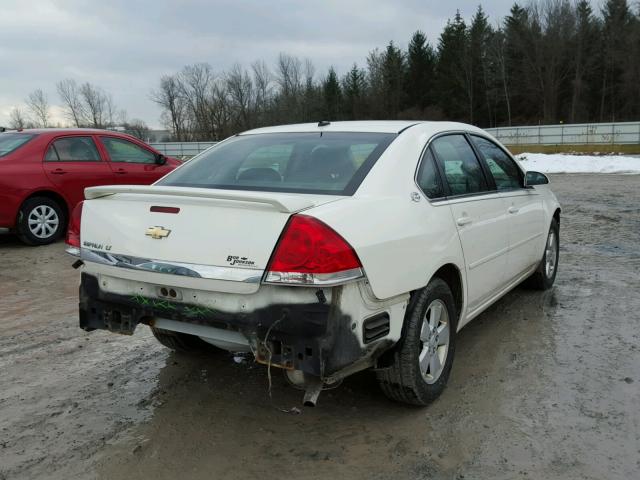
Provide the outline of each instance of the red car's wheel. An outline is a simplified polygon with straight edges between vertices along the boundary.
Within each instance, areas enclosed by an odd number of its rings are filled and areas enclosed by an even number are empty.
[[[55,241],[61,237],[65,231],[66,221],[63,208],[55,201],[46,197],[33,197],[25,201],[21,207],[18,217],[17,228],[17,232],[20,239],[25,243],[29,245],[43,245],[51,243]]]

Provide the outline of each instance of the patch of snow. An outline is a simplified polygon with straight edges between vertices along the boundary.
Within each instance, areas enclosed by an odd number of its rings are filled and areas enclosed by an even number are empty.
[[[528,153],[524,153],[516,156],[516,157],[525,170],[538,171],[544,173],[631,173],[640,174],[640,157],[622,156],[605,155],[599,156],[585,155],[548,154]]]

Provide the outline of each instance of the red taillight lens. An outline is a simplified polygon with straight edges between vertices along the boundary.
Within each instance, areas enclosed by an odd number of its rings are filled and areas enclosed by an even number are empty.
[[[295,215],[290,219],[272,256],[268,269],[266,281],[277,283],[306,284],[321,284],[336,283],[362,277],[362,266],[353,248],[336,232],[324,223],[315,218],[303,215]]]
[[[68,247],[80,248],[81,244],[80,242],[80,238],[81,218],[83,206],[83,200],[76,205],[69,220],[66,238],[66,243]]]

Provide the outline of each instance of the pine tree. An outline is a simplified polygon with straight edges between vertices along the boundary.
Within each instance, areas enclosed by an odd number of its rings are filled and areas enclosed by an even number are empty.
[[[403,84],[405,73],[405,61],[404,56],[401,50],[395,46],[393,42],[390,42],[385,51],[382,58],[382,98],[383,110],[386,118],[393,119],[397,118],[403,104],[403,99],[404,95]]]
[[[365,72],[360,70],[355,63],[351,69],[344,77],[342,82],[343,100],[343,110],[347,119],[352,120],[363,118],[365,114],[364,106],[366,85],[365,76]]]
[[[470,76],[471,106],[470,117],[471,122],[481,126],[491,126],[492,110],[490,79],[491,74],[490,70],[488,49],[492,33],[493,33],[486,16],[481,6],[479,6],[472,20],[469,30],[469,40],[468,57]]]
[[[452,22],[448,21],[440,37],[438,46],[437,87],[438,100],[443,112],[448,119],[453,120],[469,121],[471,98],[469,86],[470,74],[467,60],[467,27],[458,10]]]
[[[536,94],[532,99],[538,104],[543,105],[540,114],[543,123],[556,123],[567,119],[571,85],[574,52],[571,46],[575,28],[575,10],[569,0],[556,0],[558,1],[545,3],[533,10],[534,43],[536,52],[534,70],[540,79],[540,87],[534,90]]]
[[[623,95],[623,89],[625,66],[631,46],[632,22],[633,18],[626,0],[607,0],[602,10],[603,22],[603,41],[601,62],[602,70],[601,102],[600,107],[600,121],[616,121],[624,111],[627,100]]]
[[[434,94],[435,53],[433,49],[429,44],[425,35],[422,31],[416,31],[413,35],[409,43],[407,55],[407,71],[405,84],[406,98],[405,106],[409,108],[418,108],[421,114],[426,107],[434,102],[435,95]]]
[[[515,3],[510,10],[510,14],[504,19],[505,52],[506,78],[509,94],[509,102],[512,106],[512,121],[521,122],[525,109],[528,114],[531,110],[530,106],[526,104],[526,95],[527,87],[526,72],[530,70],[527,65],[527,57],[530,53],[530,47],[527,41],[527,35],[529,19],[527,10]]]
[[[594,104],[597,87],[596,69],[597,65],[597,51],[600,32],[598,24],[594,16],[589,0],[580,0],[576,6],[576,22],[575,33],[571,47],[572,51],[573,77],[571,84],[571,101],[569,117],[571,122],[584,122],[589,120],[595,112],[589,106]]]
[[[324,105],[325,120],[338,120],[341,116],[341,110],[342,94],[337,75],[333,67],[330,67],[328,74],[324,81],[323,80],[322,90]]]
[[[638,4],[637,14],[632,21],[630,39],[630,47],[626,65],[624,97],[629,100],[627,118],[632,119],[638,119],[640,116],[640,4]]]

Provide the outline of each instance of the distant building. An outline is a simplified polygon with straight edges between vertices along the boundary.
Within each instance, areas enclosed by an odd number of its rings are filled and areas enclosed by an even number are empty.
[[[153,130],[155,129],[150,129],[148,133],[149,138],[144,140],[148,143],[168,142],[172,141],[172,134],[169,130],[163,129]]]

